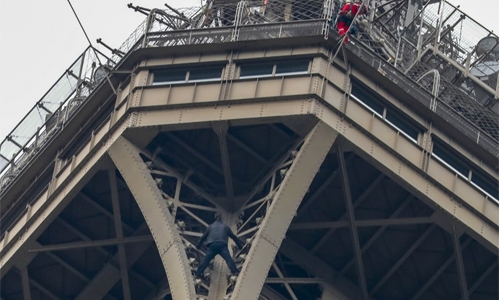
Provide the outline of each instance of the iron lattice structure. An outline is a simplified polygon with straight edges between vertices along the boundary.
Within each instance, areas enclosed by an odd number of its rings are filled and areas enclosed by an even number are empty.
[[[213,1],[201,7],[154,9],[128,5],[147,18],[117,50],[98,40],[111,52],[109,56],[89,46],[0,145],[0,266],[2,299],[264,299],[498,299],[498,37],[445,1],[364,1],[371,13],[355,18],[355,28],[346,45],[335,31],[335,20],[343,3],[338,1]],[[217,211],[246,244],[241,251],[229,245],[242,274],[230,277],[223,261],[216,258],[200,280],[191,275],[207,249],[193,247]]]
[[[343,2],[333,1],[273,1],[266,3],[259,1],[212,1],[201,7],[177,9],[170,7],[164,10],[156,9],[152,10],[130,4],[129,7],[148,16],[117,50],[102,44],[113,52],[110,58],[92,48],[86,49],[83,53],[5,139],[0,146],[1,188],[7,185],[43,145],[48,137],[69,118],[75,108],[104,77],[103,70],[111,71],[120,61],[125,54],[141,48],[220,43],[226,42],[281,38],[299,35],[310,36],[322,33],[327,37],[334,28],[335,19]],[[450,123],[466,130],[472,140],[493,151],[498,150],[498,37],[461,11],[446,1],[427,1],[414,3],[410,1],[366,2],[372,8],[367,23],[360,17],[356,26],[362,29],[357,34],[358,41],[392,64],[412,82],[420,86],[425,93],[431,92],[429,105],[435,112],[443,111]],[[460,116],[445,112],[452,110]]]

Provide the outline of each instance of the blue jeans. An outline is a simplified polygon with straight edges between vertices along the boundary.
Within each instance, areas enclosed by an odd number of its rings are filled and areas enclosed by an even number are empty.
[[[195,275],[199,277],[202,275],[204,271],[212,260],[216,255],[220,255],[226,262],[230,270],[234,274],[238,272],[236,265],[230,254],[228,250],[227,244],[223,242],[213,242],[208,245],[208,249],[206,255],[203,259],[199,265]]]

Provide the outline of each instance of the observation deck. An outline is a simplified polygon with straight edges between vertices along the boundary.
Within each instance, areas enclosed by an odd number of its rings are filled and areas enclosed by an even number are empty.
[[[446,1],[365,1],[370,14],[355,17],[356,31],[345,45],[334,26],[341,1],[268,1],[208,1],[204,7],[153,9],[128,5],[146,18],[118,50],[100,41],[111,54],[89,47],[83,52],[0,145],[0,266],[2,299],[259,299],[498,299],[498,37]],[[228,277],[224,263],[217,259],[199,283],[190,275],[205,250],[192,248],[217,211],[246,244],[241,251],[233,250],[242,271],[238,278]]]

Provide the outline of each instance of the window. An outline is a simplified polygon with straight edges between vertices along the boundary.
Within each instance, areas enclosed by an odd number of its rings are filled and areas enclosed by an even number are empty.
[[[153,85],[157,84],[174,83],[181,83],[185,82],[186,78],[186,71],[176,70],[167,70],[163,71],[160,71],[154,72],[153,83]]]
[[[307,74],[308,72],[310,60],[300,60],[296,61],[287,61],[275,63],[266,63],[244,64],[240,65],[240,79],[247,78],[267,77],[276,76],[288,75]]]
[[[367,92],[355,85],[353,85],[352,88],[351,96],[356,100],[361,103],[366,107],[381,117],[383,117],[384,111],[384,106],[372,96],[370,96]]]
[[[197,82],[215,80],[220,80],[222,73],[222,68],[220,67],[215,67],[213,68],[196,69],[189,72],[189,76],[188,82]]]
[[[466,159],[457,154],[450,148],[444,145],[444,143],[434,138],[433,145],[433,151],[432,155],[467,181],[469,182],[491,198],[498,202],[499,195],[498,182],[497,180],[481,171],[476,170],[469,162],[468,164]],[[471,175],[469,181],[469,173]]]
[[[386,113],[386,121],[398,130],[416,143],[418,142],[418,138],[420,131],[414,125],[410,124],[410,122],[403,117],[389,110]]]
[[[307,74],[309,66],[309,61],[307,60],[303,60],[305,61],[295,61],[279,63],[276,66],[276,76],[281,75],[303,74]]]
[[[459,174],[463,176],[467,181],[469,174],[469,169],[467,165],[462,161],[462,159],[451,150],[438,140],[434,139],[433,143],[433,147],[432,154],[436,157],[442,162]]]
[[[471,181],[474,185],[487,194],[492,198],[498,201],[499,195],[498,182],[495,182],[495,180],[488,179],[487,176],[483,176],[479,174],[475,171],[472,171]]]
[[[375,114],[386,121],[390,125],[402,134],[415,143],[418,143],[418,139],[419,135],[423,130],[420,129],[417,123],[408,118],[406,118],[400,113],[399,113],[394,109],[384,106],[382,101],[368,92],[357,84],[353,84],[352,88],[351,97],[360,103]]]
[[[256,64],[242,65],[240,69],[240,78],[250,78],[259,77],[272,76],[272,75],[274,64],[270,63],[266,63],[268,64]]]
[[[213,67],[189,69],[160,70],[153,72],[153,85],[166,84],[172,84],[190,82],[198,82],[213,81],[220,80],[221,78],[223,67],[219,66],[220,67]]]

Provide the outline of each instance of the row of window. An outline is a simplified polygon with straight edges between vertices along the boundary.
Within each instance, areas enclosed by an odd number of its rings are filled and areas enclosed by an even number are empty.
[[[433,137],[433,143],[432,156],[439,161],[448,167],[465,180],[470,182],[484,193],[488,195],[489,197],[498,201],[499,196],[498,181],[487,174],[477,169],[464,157],[436,137]],[[383,105],[383,101],[375,97],[357,84],[353,82],[351,97],[390,125],[407,138],[417,144],[419,135],[426,130],[417,123],[408,118],[404,117],[395,110]]]
[[[213,66],[211,67],[188,69],[178,69],[158,70],[153,72],[153,85],[166,84],[191,83],[197,82],[216,81],[221,80],[223,70],[224,66]],[[310,60],[299,60],[295,61],[290,61],[274,63],[239,64],[239,79],[249,78],[266,77],[289,75],[307,74],[309,69]]]

